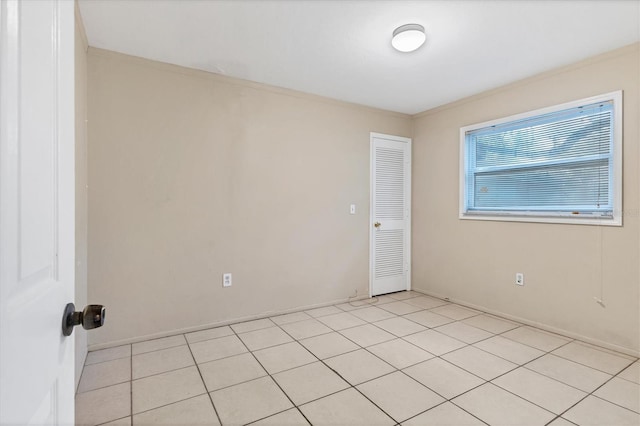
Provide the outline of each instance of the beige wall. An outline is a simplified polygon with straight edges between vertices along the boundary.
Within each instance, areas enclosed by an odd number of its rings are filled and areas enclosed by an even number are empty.
[[[76,268],[75,273],[76,280],[75,285],[75,308],[81,311],[87,302],[87,210],[88,206],[87,197],[87,61],[87,42],[81,17],[76,3],[75,44],[75,159],[76,192],[75,196],[76,204],[75,216],[76,220],[75,239]],[[87,340],[86,331],[77,326],[74,331],[75,339],[76,387],[79,382],[87,351]]]
[[[89,300],[107,305],[106,326],[88,334],[93,347],[262,314],[335,301],[368,291],[369,131],[408,136],[412,133],[410,117],[135,58],[90,48],[89,53],[89,243]],[[221,288],[222,273],[233,272],[233,287]],[[357,215],[349,215],[349,204],[357,204]]]
[[[640,278],[639,185],[640,45],[636,44],[599,57],[436,109],[415,117],[413,138],[413,282],[414,288],[486,309],[539,323],[551,328],[637,352],[639,348],[640,324],[639,286]],[[459,175],[459,129],[463,126],[621,89],[624,91],[624,227],[471,221],[458,219]],[[517,287],[514,283],[515,272],[525,273],[525,287]],[[592,297],[600,297],[601,287],[605,308],[598,305]]]

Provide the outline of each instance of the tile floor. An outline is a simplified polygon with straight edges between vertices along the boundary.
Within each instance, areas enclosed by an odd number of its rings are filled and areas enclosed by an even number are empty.
[[[331,306],[102,350],[89,353],[76,396],[76,424],[141,425],[148,424],[267,425],[504,425],[640,425],[640,368],[639,359],[539,330],[415,292],[400,292],[370,300]]]

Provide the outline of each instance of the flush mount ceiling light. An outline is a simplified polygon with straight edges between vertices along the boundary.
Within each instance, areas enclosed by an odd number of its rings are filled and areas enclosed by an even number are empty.
[[[406,24],[397,28],[393,31],[392,46],[397,50],[401,52],[411,52],[417,49],[424,44],[426,37],[424,27],[418,24]]]

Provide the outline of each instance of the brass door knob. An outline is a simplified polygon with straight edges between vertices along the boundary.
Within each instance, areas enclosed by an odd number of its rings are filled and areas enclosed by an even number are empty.
[[[376,222],[375,224],[374,222],[374,227],[377,228],[378,228],[382,225],[381,224],[380,222]]]

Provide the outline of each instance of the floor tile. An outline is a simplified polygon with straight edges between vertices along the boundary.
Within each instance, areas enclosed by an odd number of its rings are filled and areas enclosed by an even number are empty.
[[[231,325],[231,328],[237,333],[245,333],[251,331],[272,327],[275,325],[269,318],[265,318],[261,319],[248,321]]]
[[[133,405],[132,409],[135,414],[202,394],[206,392],[205,388],[197,368],[193,366],[132,381],[132,401]]]
[[[360,346],[365,347],[384,342],[390,340],[395,339],[395,336],[385,331],[370,324],[366,324],[364,325],[339,331],[340,333]]]
[[[204,363],[199,365],[199,369],[208,391],[212,391],[262,377],[268,375],[252,354],[248,353],[242,354],[210,362]]]
[[[309,424],[301,413],[295,408],[293,408],[266,418],[251,424],[251,426],[294,426],[309,425]]]
[[[292,342],[286,344],[260,350],[254,352],[254,354],[263,367],[271,374],[297,367],[317,361],[315,357],[301,345],[297,342]]]
[[[506,374],[494,380],[493,383],[531,402],[556,414],[560,414],[585,397],[588,394],[555,380],[532,371],[521,367]]]
[[[403,301],[413,298],[421,296],[424,294],[413,291],[399,291],[401,292],[397,292],[388,294],[388,296],[396,300]]]
[[[524,326],[509,331],[502,334],[502,336],[523,344],[533,347],[546,352],[551,351],[571,341],[570,339],[554,334],[531,328],[531,327]]]
[[[366,324],[366,322],[346,312],[341,312],[343,313],[329,315],[317,318],[318,320],[334,330],[340,330],[357,326]]]
[[[374,323],[374,325],[396,336],[401,337],[411,334],[426,330],[425,327],[402,317],[396,317],[380,321]]]
[[[461,368],[486,380],[491,380],[517,367],[517,365],[471,346],[443,355],[443,358]]]
[[[359,346],[349,340],[337,332],[332,332],[302,340],[299,342],[303,345],[317,357],[320,359],[324,359],[359,349]]]
[[[403,315],[411,313],[418,311],[423,310],[422,308],[417,306],[413,305],[400,301],[390,303],[386,304],[380,306],[380,308],[397,315]]]
[[[163,338],[160,338],[146,341],[132,344],[132,355],[134,355],[149,352],[168,348],[183,345],[187,343],[183,335],[176,335]]]
[[[75,415],[76,425],[94,425],[125,417],[131,415],[131,386],[130,382],[120,384],[90,391],[76,395],[75,402]]]
[[[315,318],[319,317],[333,314],[337,314],[343,312],[342,310],[337,308],[334,306],[325,306],[327,307],[323,307],[309,310],[305,311],[306,313]]]
[[[450,304],[431,309],[430,311],[437,314],[441,315],[446,316],[455,320],[462,320],[476,315],[481,314],[481,312],[468,308],[463,307],[459,305],[454,304]]]
[[[449,302],[439,299],[427,296],[422,296],[414,298],[404,301],[407,303],[419,307],[423,309],[430,309],[448,304]]]
[[[635,383],[640,384],[640,361],[636,361],[636,362],[618,374],[618,377],[631,381]]]
[[[293,339],[279,327],[272,327],[268,328],[262,329],[239,334],[237,335],[245,344],[249,350],[253,351],[294,341]]]
[[[334,331],[314,318],[297,322],[282,325],[281,328],[294,338],[298,340],[323,334]]]
[[[211,393],[211,397],[220,417],[222,424],[244,424],[264,418],[288,409],[292,408],[292,404],[282,391],[270,377],[264,377],[258,379],[219,390]]]
[[[215,412],[211,401],[208,395],[204,394],[199,396],[134,415],[133,420],[133,425],[165,425],[169,426],[180,425],[221,425]]]
[[[120,346],[94,351],[89,352],[86,358],[85,365],[89,365],[102,362],[109,361],[122,358],[126,358],[131,356],[131,345],[124,345]]]
[[[378,306],[384,305],[382,304],[392,303],[396,301],[398,301],[388,295],[379,295],[381,296],[375,296],[373,299],[376,301],[372,303]]]
[[[119,419],[106,423],[102,423],[101,426],[131,426],[132,424],[132,420],[131,416],[128,416],[123,418]]]
[[[591,395],[563,414],[563,417],[576,424],[584,426],[598,426],[605,425],[628,426],[636,426],[640,424],[640,415],[632,411],[610,403]]]
[[[194,365],[194,361],[188,346],[185,345],[136,355],[132,356],[132,368],[133,380],[148,376]]]
[[[77,423],[119,426],[149,424],[220,424],[210,398],[218,398],[228,424],[308,424],[301,409],[313,424],[334,424],[479,425],[481,419],[490,424],[519,425],[546,424],[550,426],[640,424],[640,361],[632,357],[417,293],[402,292],[294,313],[89,352],[76,397]]]
[[[468,412],[491,425],[497,425],[514,426],[518,425],[525,426],[544,425],[553,419],[555,415],[490,383],[487,383],[452,400],[453,403],[459,406]]]
[[[84,367],[78,388],[78,392],[85,392],[91,390],[113,385],[131,380],[131,358],[122,358],[91,365],[87,365]]]
[[[331,358],[325,360],[325,363],[339,374],[352,385],[356,385],[391,372],[395,370],[393,367],[365,350],[362,349],[357,351],[351,352]]]
[[[433,355],[401,339],[396,339],[368,347],[367,350],[371,352],[393,366],[399,369],[405,368],[410,366],[427,360],[433,358]]]
[[[448,335],[466,343],[475,343],[493,336],[493,334],[475,327],[459,322],[454,322],[435,328],[435,330],[441,333]]]
[[[553,351],[553,354],[596,369],[611,374],[616,374],[631,364],[631,360],[622,354],[618,355],[602,350],[576,342],[572,342],[564,346]]]
[[[551,354],[548,354],[525,365],[526,368],[555,379],[586,392],[591,392],[611,378],[611,375],[605,373],[600,371]]]
[[[448,317],[437,314],[430,311],[421,311],[413,313],[403,316],[403,317],[426,327],[432,328],[453,322],[454,320]]]
[[[300,405],[350,387],[350,385],[322,363],[317,362],[278,373],[274,375],[273,378],[296,405]]]
[[[185,336],[188,343],[194,343],[206,340],[233,335],[234,333],[232,329],[228,326],[223,326],[194,332],[186,334]]]
[[[593,393],[594,395],[610,402],[634,411],[640,414],[640,385],[620,378],[615,377]]]
[[[235,355],[246,352],[248,351],[245,346],[236,335],[198,342],[189,345],[195,359],[198,364]]]
[[[575,424],[567,420],[562,418],[563,417],[558,417],[546,426],[575,426]]]
[[[350,312],[354,310],[362,309],[368,307],[371,303],[371,299],[364,299],[360,300],[355,300],[351,302],[348,302],[336,305],[335,306],[342,310],[346,312]]]
[[[403,370],[407,374],[444,397],[450,399],[484,383],[484,380],[450,363],[439,358],[435,358]]]
[[[490,332],[495,334],[499,334],[518,327],[522,325],[521,324],[504,319],[495,317],[487,314],[484,314],[471,317],[462,321],[467,324]]]
[[[395,317],[396,315],[390,312],[384,310],[377,307],[370,307],[351,312],[355,316],[365,321],[372,322],[378,321],[386,319]]]
[[[486,424],[448,401],[430,410],[402,423],[403,426],[423,426],[427,425],[448,426],[483,426]]]
[[[293,313],[287,314],[274,317],[270,317],[270,320],[276,324],[281,325],[313,318],[304,312],[295,312]]]
[[[377,426],[392,425],[396,424],[393,420],[353,388],[351,388],[301,406],[300,409],[305,416],[312,424],[317,426],[330,425],[357,425],[370,426],[375,425]]]
[[[394,419],[399,422],[406,420],[444,401],[444,399],[424,386],[401,372],[397,372],[378,378],[362,384],[357,387],[364,395]]]
[[[435,355],[439,356],[446,353],[466,346],[466,344],[458,340],[432,330],[428,330],[421,332],[404,337],[404,339],[417,346]]]
[[[474,344],[474,346],[488,352],[517,364],[523,364],[528,362],[545,354],[544,352],[537,349],[500,336],[496,336],[489,339]]]

